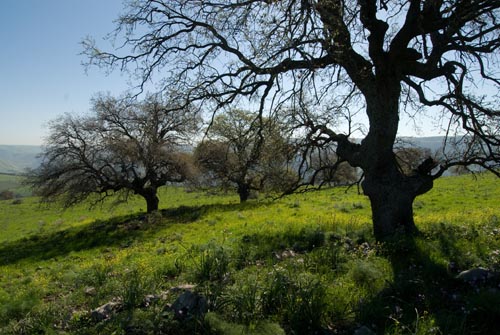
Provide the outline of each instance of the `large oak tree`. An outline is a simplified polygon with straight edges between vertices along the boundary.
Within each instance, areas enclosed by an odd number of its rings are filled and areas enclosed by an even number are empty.
[[[65,115],[53,121],[50,125],[50,132],[41,156],[42,160],[40,167],[30,172],[28,182],[45,201],[61,200],[65,207],[81,202],[93,195],[98,196],[94,199],[99,202],[109,195],[118,194],[126,200],[131,193],[143,196],[147,205],[147,213],[158,209],[157,189],[169,182],[181,182],[187,179],[190,169],[190,160],[184,149],[197,126],[196,116],[187,110],[170,110],[167,102],[158,95],[150,95],[143,101],[127,98],[118,98],[102,95],[92,100],[93,109],[90,115],[80,117]]]
[[[289,109],[295,113],[294,120],[299,121],[308,138],[318,145],[335,143],[337,156],[364,171],[363,190],[371,202],[375,235],[380,238],[401,229],[412,233],[415,229],[412,206],[415,197],[431,190],[434,180],[448,168],[455,165],[477,164],[499,175],[500,115],[497,101],[500,83],[498,68],[498,49],[500,45],[499,0],[268,0],[209,1],[193,0],[144,0],[129,2],[127,12],[119,18],[115,37],[121,48],[109,52],[100,50],[91,39],[84,42],[90,65],[95,64],[109,68],[119,67],[133,72],[141,87],[157,75],[161,75],[159,83],[166,88],[176,87],[184,104],[198,104],[214,112],[227,105],[254,104],[261,113]],[[449,137],[446,143],[457,142],[455,155],[447,154],[438,167],[431,160],[409,175],[400,169],[393,149],[402,115],[406,112],[416,117],[423,111],[440,119]],[[367,120],[362,141],[353,141],[353,127],[337,127],[339,119],[346,118],[348,126],[354,123],[353,112],[362,110]]]

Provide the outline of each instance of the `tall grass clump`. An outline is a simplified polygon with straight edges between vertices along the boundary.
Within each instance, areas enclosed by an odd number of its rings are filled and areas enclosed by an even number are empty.
[[[120,295],[124,310],[131,310],[140,305],[143,301],[145,295],[149,292],[150,286],[145,278],[139,269],[135,268],[127,272],[122,280],[123,283],[120,289]]]
[[[240,276],[234,284],[226,289],[221,298],[221,308],[232,321],[248,326],[253,325],[264,318],[261,299],[261,281],[255,273],[246,273],[246,276]]]
[[[366,260],[362,259],[358,259],[348,263],[346,266],[350,269],[348,273],[349,276],[357,287],[365,290],[369,296],[372,296],[379,292],[385,285],[388,269],[381,266],[374,259]]]
[[[307,273],[295,273],[283,268],[277,267],[271,273],[267,279],[262,292],[262,311],[263,315],[274,315],[294,334],[307,334],[321,329],[322,323],[322,319],[324,315],[326,306],[326,290],[324,284],[316,277]]]
[[[34,288],[27,288],[14,292],[8,293],[0,289],[0,324],[7,324],[10,322],[14,322],[21,320],[38,306],[41,302],[40,292]]]
[[[194,258],[193,278],[195,282],[200,283],[211,281],[222,281],[228,273],[230,262],[230,255],[224,248],[213,243],[200,247],[199,256]],[[190,251],[192,258],[195,250]]]
[[[208,329],[206,333],[212,335],[239,335],[243,334],[248,335],[285,335],[285,331],[277,324],[266,320],[260,321],[250,325],[239,324],[227,321],[217,314],[210,311],[205,317],[205,321]]]

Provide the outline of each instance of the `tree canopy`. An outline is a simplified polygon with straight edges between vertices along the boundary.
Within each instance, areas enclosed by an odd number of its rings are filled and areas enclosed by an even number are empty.
[[[127,98],[115,98],[110,96],[100,95],[92,101],[92,114],[80,117],[65,115],[53,121],[50,125],[50,133],[41,156],[42,160],[40,167],[30,172],[28,181],[45,201],[61,200],[66,207],[84,201],[91,195],[96,195],[95,204],[112,194],[118,193],[125,199],[132,193],[140,195],[146,200],[148,213],[158,209],[157,188],[169,182],[183,182],[191,169],[189,160],[183,149],[197,126],[197,117],[188,111],[172,111],[168,109],[168,103],[158,95],[152,95],[140,102]]]
[[[259,118],[257,113],[235,109],[216,116],[208,130],[208,137],[198,144],[193,155],[203,174],[203,178],[208,182],[209,186],[217,186],[227,189],[235,189],[240,197],[240,201],[244,202],[249,198],[251,191],[285,191],[292,183],[292,173],[289,164],[294,153],[291,146],[285,138],[284,125],[280,124],[269,118]]]
[[[179,105],[195,104],[212,113],[228,105],[235,107],[244,104],[255,106],[259,113],[275,116],[277,111],[290,110],[290,118],[315,146],[335,144],[337,157],[364,171],[363,190],[371,202],[375,234],[379,239],[400,229],[410,233],[416,230],[413,219],[412,203],[415,197],[430,190],[434,180],[450,167],[457,165],[477,164],[500,176],[500,114],[498,106],[500,79],[498,64],[500,2],[496,0],[287,0],[280,1],[254,0],[239,1],[146,0],[129,2],[127,10],[118,20],[114,37],[122,48],[103,52],[91,39],[84,42],[89,64],[132,71],[141,89],[148,81],[157,79],[161,89],[177,88]],[[447,150],[441,162],[429,161],[415,173],[407,174],[400,170],[393,148],[404,113],[417,118],[425,112],[441,122],[447,137],[445,145],[455,147],[454,155]],[[362,137],[362,141],[353,141],[353,136]]]

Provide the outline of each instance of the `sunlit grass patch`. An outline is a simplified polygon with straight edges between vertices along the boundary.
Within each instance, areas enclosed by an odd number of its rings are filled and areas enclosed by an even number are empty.
[[[496,294],[488,294],[488,287],[471,287],[454,279],[459,271],[477,267],[500,271],[500,212],[496,203],[500,196],[496,180],[481,176],[476,185],[469,176],[439,180],[431,192],[418,198],[415,206],[416,222],[420,232],[415,238],[398,237],[385,243],[377,243],[372,234],[369,201],[353,189],[338,188],[293,195],[278,200],[258,199],[241,205],[233,194],[212,196],[170,188],[160,191],[162,210],[148,217],[142,210],[142,201],[132,202],[125,207],[102,207],[89,212],[87,206],[62,212],[40,209],[32,199],[27,199],[18,207],[1,202],[7,217],[13,218],[0,242],[0,333],[46,332],[93,334],[118,332],[157,333],[172,331],[188,334],[230,333],[239,330],[254,333],[273,331],[291,334],[327,331],[350,334],[362,325],[382,334],[466,333],[475,327],[488,331],[494,326],[482,316],[497,317]],[[206,298],[211,311],[206,320],[183,322],[174,319],[167,306],[181,294],[171,288],[187,284],[194,285],[194,290]],[[114,299],[121,301],[122,309],[103,322],[92,321],[90,311]],[[146,295],[165,296],[146,307],[142,302]]]

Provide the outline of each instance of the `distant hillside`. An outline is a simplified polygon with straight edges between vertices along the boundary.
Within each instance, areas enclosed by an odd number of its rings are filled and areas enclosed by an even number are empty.
[[[433,137],[420,137],[408,138],[413,144],[417,146],[422,148],[426,148],[431,150],[431,152],[434,152],[440,149],[442,149],[445,137],[441,136],[437,136]]]
[[[8,174],[12,174],[16,173],[17,168],[13,165],[8,162],[1,160],[0,161],[0,174],[3,173]]]
[[[24,172],[28,168],[32,168],[37,167],[40,161],[37,157],[41,150],[41,146],[19,145],[0,145],[0,173],[15,174],[19,174]]]
[[[41,152],[42,148],[40,146],[18,145],[0,145],[0,173],[15,174],[19,174],[24,172],[26,168],[35,168],[41,161],[36,157]],[[444,137],[441,136],[437,137],[413,137],[403,138],[402,140],[416,146],[423,148],[427,148],[434,152],[442,147]],[[192,147],[186,150],[191,151]]]

